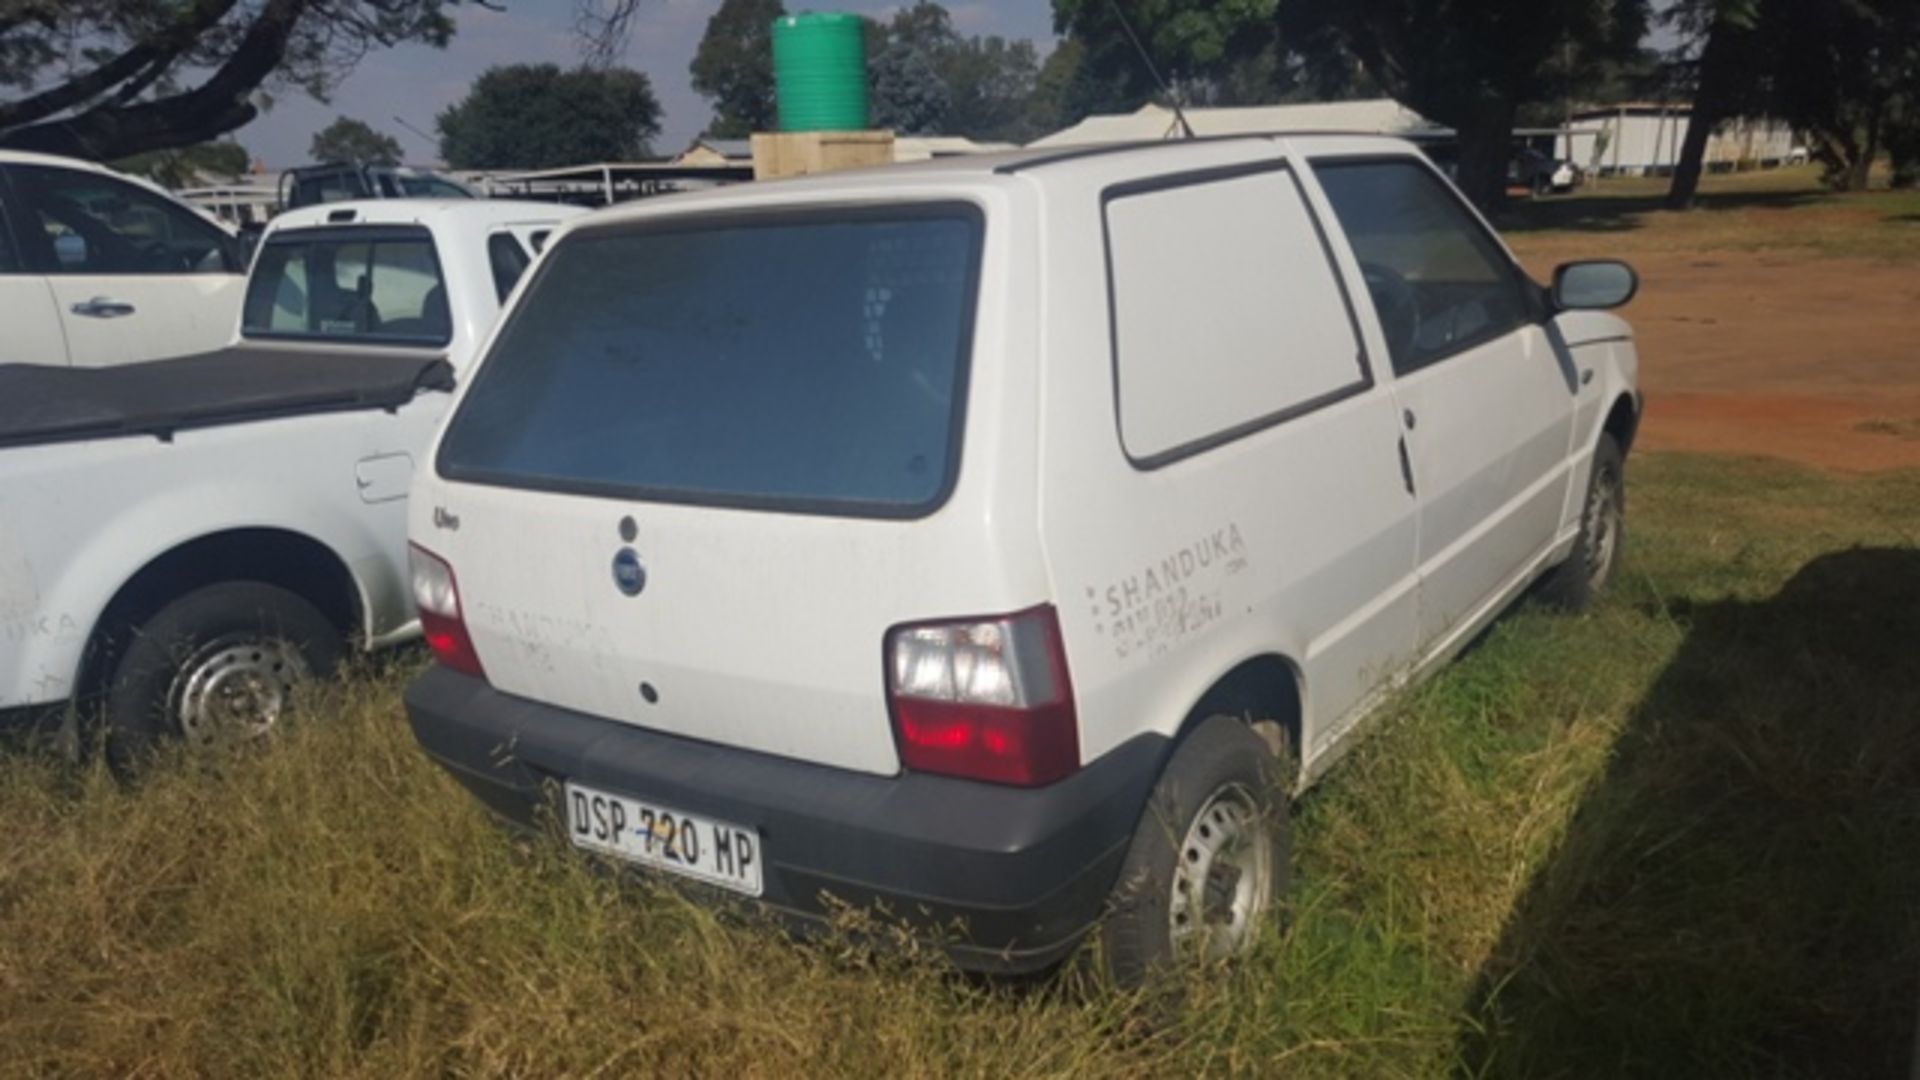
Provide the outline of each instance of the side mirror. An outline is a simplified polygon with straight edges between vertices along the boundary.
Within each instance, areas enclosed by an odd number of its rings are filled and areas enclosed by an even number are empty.
[[[1619,307],[1630,301],[1637,292],[1639,282],[1636,272],[1626,263],[1613,260],[1596,260],[1564,264],[1556,269],[1551,292],[1554,305],[1558,310],[1605,310]]]

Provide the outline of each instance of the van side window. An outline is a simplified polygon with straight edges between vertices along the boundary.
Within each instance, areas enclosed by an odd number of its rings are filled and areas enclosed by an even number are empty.
[[[1508,332],[1530,321],[1531,309],[1521,277],[1508,256],[1431,171],[1411,159],[1317,162],[1312,166],[1360,264],[1398,374],[1405,375]]]
[[[1124,451],[1139,468],[1155,468],[1366,388],[1370,382],[1346,298],[1291,172],[1265,164],[1256,171],[1239,170],[1125,185],[1109,191],[1106,206],[1118,423]]]

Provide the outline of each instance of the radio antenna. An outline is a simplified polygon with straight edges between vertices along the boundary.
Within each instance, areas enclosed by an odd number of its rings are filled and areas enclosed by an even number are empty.
[[[1151,58],[1150,54],[1130,24],[1116,0],[1108,0],[1108,7],[1129,40],[1138,53],[1150,76],[1166,96],[1173,110],[1180,129],[1185,139],[1194,139],[1196,136],[1184,113],[1178,96],[1158,71]]]

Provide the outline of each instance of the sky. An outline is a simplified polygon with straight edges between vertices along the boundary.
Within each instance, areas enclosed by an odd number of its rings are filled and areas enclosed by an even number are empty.
[[[235,135],[255,157],[274,169],[305,162],[312,134],[341,115],[352,116],[400,140],[408,163],[431,164],[437,160],[433,121],[439,112],[464,97],[470,83],[487,68],[500,64],[553,62],[568,67],[578,61],[571,29],[574,0],[501,0],[507,10],[498,13],[466,3],[453,10],[459,29],[444,51],[414,44],[369,53],[325,104],[293,89],[277,95],[271,108]],[[662,106],[661,133],[652,143],[656,154],[677,153],[702,131],[711,116],[710,105],[689,86],[688,65],[719,0],[643,0],[627,49],[625,64],[646,73]],[[947,4],[957,31],[969,36],[990,34],[1034,40],[1043,56],[1052,46],[1051,4],[1044,0],[964,0]],[[897,0],[834,0],[829,8],[885,18],[902,5]],[[791,10],[809,10],[796,2]]]

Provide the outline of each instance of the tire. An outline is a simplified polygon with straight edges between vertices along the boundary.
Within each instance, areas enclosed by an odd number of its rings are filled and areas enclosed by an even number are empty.
[[[1602,434],[1596,447],[1588,489],[1582,503],[1580,533],[1568,558],[1550,573],[1542,589],[1542,597],[1552,604],[1573,613],[1586,612],[1617,571],[1624,536],[1625,502],[1624,458],[1612,435]]]
[[[117,771],[130,772],[161,743],[180,738],[198,747],[240,741],[264,735],[289,711],[300,683],[332,672],[342,660],[347,646],[339,630],[308,601],[284,589],[256,582],[225,582],[200,588],[179,597],[131,631],[113,668],[103,703],[107,758]]]
[[[1279,762],[1266,742],[1238,718],[1217,715],[1202,722],[1179,746],[1151,793],[1126,854],[1103,929],[1101,958],[1108,978],[1117,986],[1132,989],[1186,961],[1222,961],[1246,952],[1286,891],[1292,878],[1290,805]],[[1190,886],[1208,879],[1233,889],[1195,895]]]

